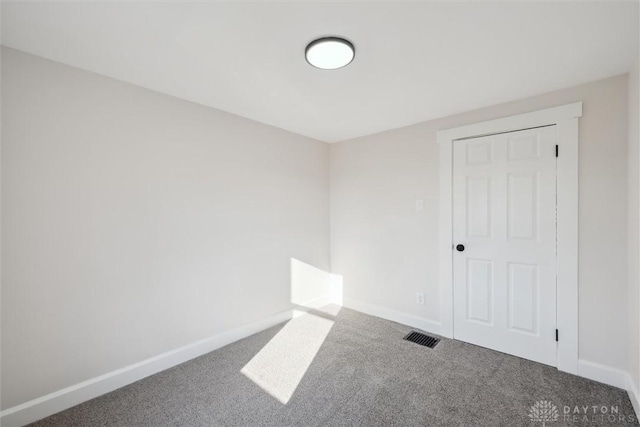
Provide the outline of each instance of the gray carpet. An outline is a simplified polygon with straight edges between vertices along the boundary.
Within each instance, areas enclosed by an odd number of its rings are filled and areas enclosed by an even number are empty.
[[[529,417],[531,405],[540,400],[551,402],[558,409],[558,419],[547,421],[546,426],[638,425],[630,402],[625,391],[558,371],[550,367],[461,342],[443,339],[434,350],[401,340],[412,328],[344,308],[331,307],[325,311],[305,315],[227,346],[223,348],[37,422],[35,426],[389,426],[543,426],[540,412],[534,421]],[[573,409],[577,405],[582,413],[565,416],[565,405]],[[609,417],[612,405],[618,411],[613,418]],[[602,406],[607,407],[607,415],[602,415]],[[599,406],[594,415],[592,405]]]

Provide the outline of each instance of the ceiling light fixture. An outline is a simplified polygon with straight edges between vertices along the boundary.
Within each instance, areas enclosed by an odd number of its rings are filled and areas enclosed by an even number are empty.
[[[316,68],[328,70],[338,69],[344,67],[352,62],[355,56],[355,49],[352,43],[345,39],[337,37],[324,37],[313,41],[309,43],[305,50],[305,57],[308,63]]]

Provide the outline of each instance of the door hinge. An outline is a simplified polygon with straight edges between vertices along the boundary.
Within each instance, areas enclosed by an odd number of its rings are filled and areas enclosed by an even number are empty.
[[[559,333],[557,328],[555,331],[555,339],[557,343],[559,340]]]
[[[559,147],[557,144],[555,147],[555,152],[557,158],[559,155]]]

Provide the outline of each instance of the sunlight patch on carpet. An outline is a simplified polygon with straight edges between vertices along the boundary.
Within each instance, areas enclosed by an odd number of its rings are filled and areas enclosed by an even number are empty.
[[[291,320],[242,368],[241,372],[268,393],[282,403],[287,405],[330,331],[334,323],[330,318],[337,313],[327,313],[327,317],[311,313],[306,313]],[[339,311],[338,306],[330,311]]]

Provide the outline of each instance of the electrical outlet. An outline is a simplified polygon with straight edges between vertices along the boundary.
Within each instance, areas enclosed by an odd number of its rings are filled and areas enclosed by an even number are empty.
[[[422,199],[416,199],[415,204],[416,212],[420,212],[424,210],[424,200]]]
[[[417,297],[416,300],[417,304],[425,305],[424,304],[424,294],[422,293],[417,293]]]

